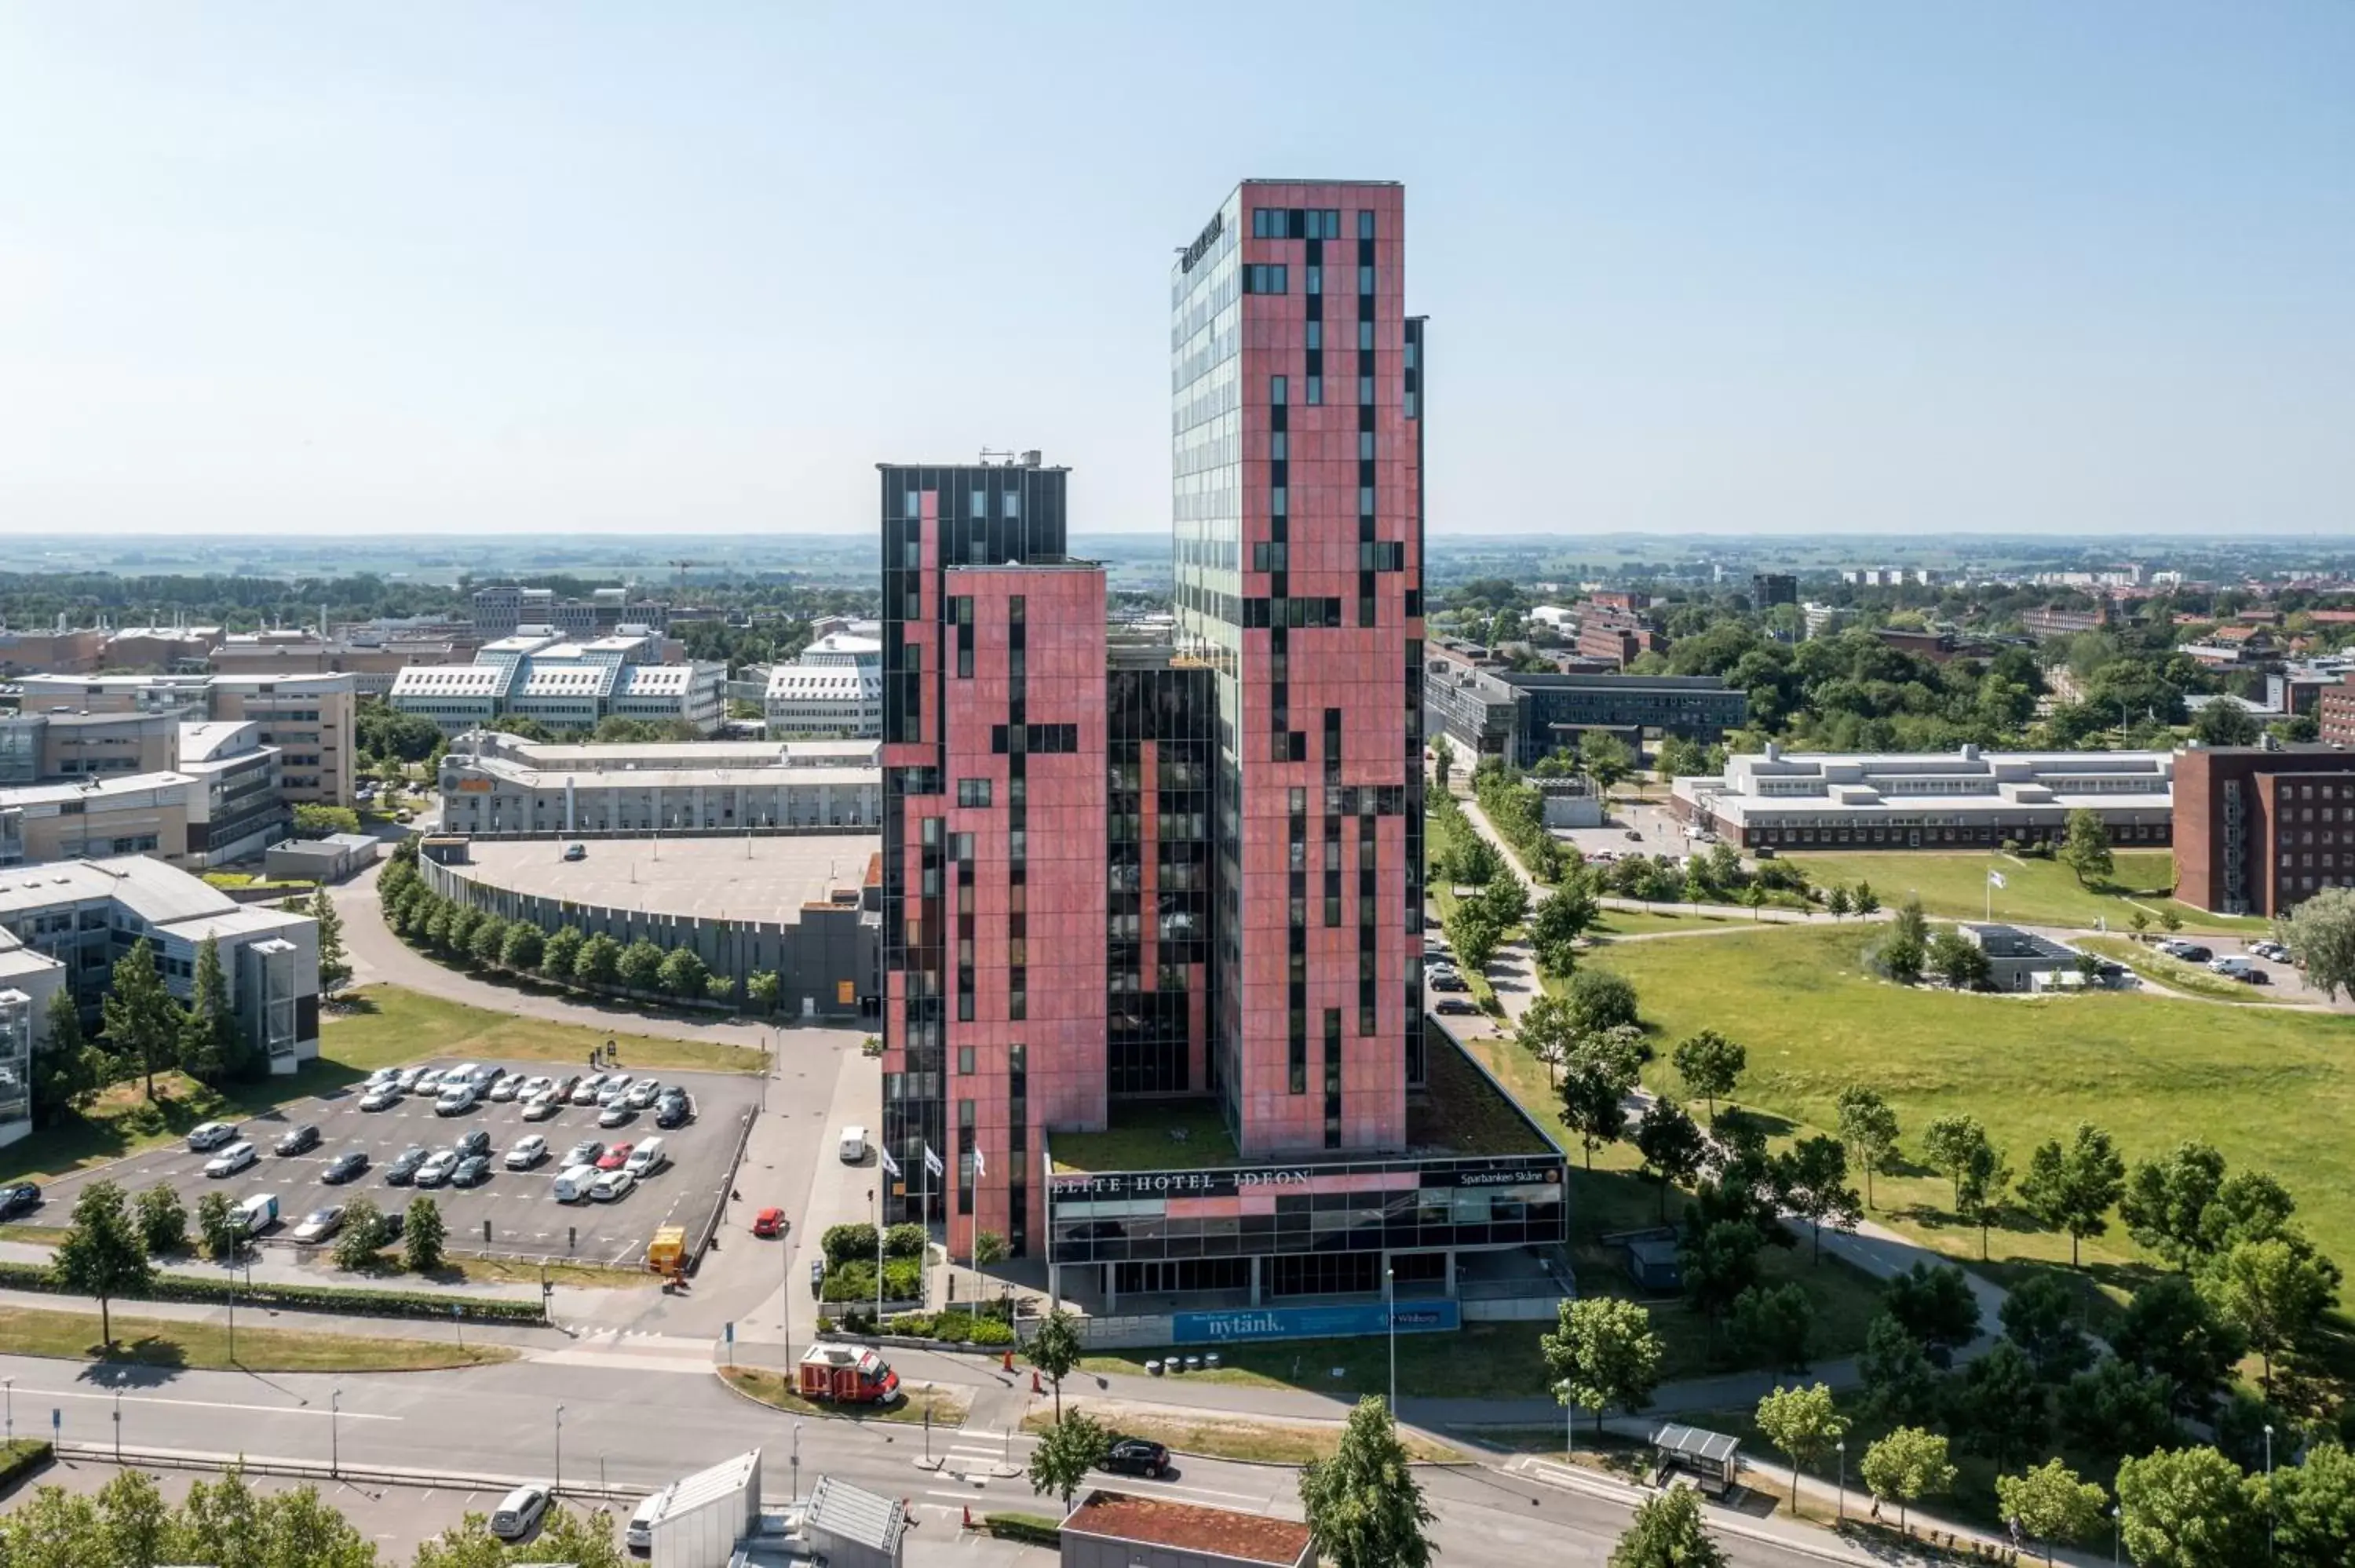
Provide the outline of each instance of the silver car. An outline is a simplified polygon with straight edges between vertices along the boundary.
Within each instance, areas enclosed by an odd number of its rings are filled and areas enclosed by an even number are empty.
[[[633,1109],[645,1109],[652,1107],[662,1092],[662,1085],[655,1079],[650,1077],[640,1079],[631,1085],[624,1098],[625,1103]]]

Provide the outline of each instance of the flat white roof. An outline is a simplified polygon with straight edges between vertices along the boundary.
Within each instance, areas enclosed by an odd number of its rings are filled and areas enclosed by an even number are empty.
[[[116,800],[128,796],[164,790],[195,782],[193,775],[179,771],[160,771],[149,773],[95,777],[85,782],[43,784],[0,789],[0,808],[41,806],[96,800]]]

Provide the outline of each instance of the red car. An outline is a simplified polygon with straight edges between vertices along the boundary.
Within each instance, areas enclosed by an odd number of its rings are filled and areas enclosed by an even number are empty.
[[[634,1147],[628,1143],[620,1143],[610,1148],[597,1162],[597,1168],[601,1171],[609,1171],[622,1169],[626,1163]]]
[[[775,1207],[766,1207],[758,1212],[751,1229],[756,1237],[771,1238],[780,1236],[789,1226],[783,1209]]]

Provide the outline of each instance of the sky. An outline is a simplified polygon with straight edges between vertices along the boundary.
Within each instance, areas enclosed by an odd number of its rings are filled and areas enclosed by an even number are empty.
[[[947,4],[187,5],[0,0],[0,533],[202,531],[283,535],[862,531],[875,524],[875,461],[969,461],[984,448],[1038,448],[1071,467],[1076,530],[1167,532],[1169,257],[1247,175],[1390,178],[1407,185],[1409,310],[1428,315],[1428,524],[1434,533],[2351,533],[2355,519],[2355,5],[2267,3],[1501,5]]]

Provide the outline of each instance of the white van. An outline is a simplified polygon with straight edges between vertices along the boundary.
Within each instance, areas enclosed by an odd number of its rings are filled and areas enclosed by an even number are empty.
[[[629,1520],[625,1531],[625,1548],[634,1551],[646,1552],[651,1550],[651,1528],[669,1500],[675,1489],[666,1488],[642,1499]]]
[[[2253,972],[2254,967],[2247,957],[2237,955],[2224,955],[2213,959],[2208,966],[2211,972],[2235,979],[2241,979]]]
[[[553,1195],[558,1202],[569,1203],[585,1201],[600,1173],[595,1166],[584,1163],[569,1167],[556,1177],[553,1185]]]
[[[651,1136],[636,1144],[625,1163],[624,1169],[634,1177],[643,1179],[657,1172],[669,1162],[663,1139]]]
[[[517,1541],[530,1533],[549,1507],[549,1493],[534,1485],[518,1486],[503,1499],[490,1523],[491,1533],[502,1541]]]
[[[858,1165],[865,1160],[867,1150],[867,1131],[863,1126],[852,1125],[845,1128],[840,1136],[838,1153],[842,1163]]]
[[[248,1196],[240,1201],[232,1213],[232,1223],[239,1234],[258,1235],[276,1224],[279,1216],[279,1200],[276,1194],[263,1193]]]

